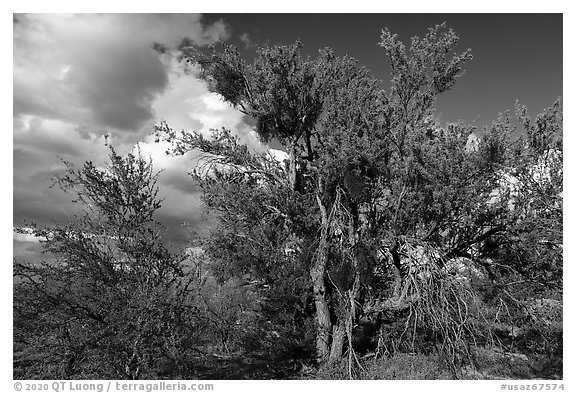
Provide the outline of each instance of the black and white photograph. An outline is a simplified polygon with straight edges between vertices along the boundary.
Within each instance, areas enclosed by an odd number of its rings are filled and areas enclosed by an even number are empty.
[[[564,390],[563,301],[563,42],[564,14],[556,13],[474,13],[331,13],[327,3],[323,13],[13,13],[12,283],[12,351],[13,381],[62,381],[62,391],[100,389],[88,381],[156,381],[155,390],[187,390],[185,383],[197,380],[199,390],[214,390],[202,381],[243,380],[503,380],[502,390],[522,390],[513,381],[540,381],[543,390]],[[160,381],[180,381],[175,389]]]

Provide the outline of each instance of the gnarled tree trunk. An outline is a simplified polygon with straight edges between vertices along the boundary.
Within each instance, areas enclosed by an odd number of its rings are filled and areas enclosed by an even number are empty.
[[[330,310],[326,296],[326,286],[324,281],[324,277],[326,268],[326,250],[319,246],[318,254],[310,271],[311,281],[312,279],[313,290],[316,312],[316,322],[317,326],[316,339],[316,349],[319,360],[325,360],[329,353],[331,327]]]
[[[316,196],[321,215],[322,229],[319,244],[314,262],[310,272],[312,280],[316,307],[317,336],[316,349],[320,361],[336,362],[342,358],[346,339],[350,348],[352,339],[352,330],[356,317],[356,306],[360,292],[360,268],[356,249],[359,235],[357,221],[353,216],[347,216],[347,239],[343,241],[342,246],[349,248],[349,258],[353,268],[354,280],[351,288],[343,289],[339,294],[340,307],[335,324],[331,319],[332,315],[327,297],[325,280],[327,260],[328,244],[332,215],[329,216],[320,196],[320,192]],[[319,191],[323,190],[319,184]],[[353,354],[350,349],[349,355]]]
[[[328,218],[325,206],[322,202],[320,197],[317,193],[316,197],[321,213],[322,227],[321,236],[317,252],[310,270],[310,274],[313,287],[313,291],[316,310],[316,346],[317,356],[320,361],[324,361],[328,357],[330,350],[330,341],[331,325],[330,310],[327,299],[325,279],[328,245],[328,233],[327,229],[328,225]]]

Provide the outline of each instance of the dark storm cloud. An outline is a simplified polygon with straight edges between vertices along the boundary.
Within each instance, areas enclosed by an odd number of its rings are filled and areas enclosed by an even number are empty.
[[[84,57],[71,68],[67,75],[69,85],[81,94],[82,100],[78,104],[90,109],[92,115],[90,120],[95,124],[116,129],[136,131],[147,121],[153,118],[153,114],[151,105],[155,95],[166,87],[167,77],[164,67],[156,54],[151,50],[145,51],[138,48],[125,48],[120,45],[114,48],[107,48],[107,57],[116,61],[105,60],[100,63],[94,58],[88,58]]]
[[[199,194],[200,190],[199,186],[195,184],[193,180],[189,174],[181,170],[166,170],[161,173],[160,179],[160,184],[166,185],[183,192],[189,194],[194,193]]]
[[[162,207],[158,212],[156,218],[167,230],[164,236],[166,239],[181,245],[190,238],[192,233],[196,230],[202,220],[202,210],[198,194],[193,194],[183,193],[177,190],[168,190],[164,189],[162,195],[167,198],[162,202]]]
[[[221,20],[204,27],[200,15],[103,15],[99,14],[63,15],[19,15],[19,22],[14,24],[14,115],[33,115],[122,130],[136,131],[154,116],[152,105],[155,95],[166,89],[168,80],[167,72],[157,52],[152,49],[152,43],[157,42],[173,45],[187,35],[200,46],[228,36],[227,26]]]
[[[51,259],[51,256],[47,254],[41,254],[43,249],[41,244],[36,242],[24,241],[19,241],[15,239],[13,241],[13,254],[18,257],[19,262],[30,263],[37,263],[41,260],[47,260]],[[42,255],[41,259],[38,258],[39,255]]]
[[[14,150],[13,159],[14,164],[13,187],[13,222],[15,226],[25,225],[26,221],[32,221],[42,224],[49,224],[53,221],[66,222],[77,212],[77,207],[70,203],[70,198],[57,188],[51,188],[54,174],[63,170],[64,166],[56,155],[48,155],[39,150],[18,148]],[[78,156],[75,161],[81,161]]]
[[[37,117],[20,118],[14,120],[14,135],[13,140],[15,149],[23,154],[24,151],[34,151],[41,155],[57,155],[71,157],[85,157],[87,153],[91,153],[91,149],[92,145],[95,140],[101,140],[103,145],[104,139],[93,134],[81,131],[82,129],[71,124],[56,120],[47,120]]]

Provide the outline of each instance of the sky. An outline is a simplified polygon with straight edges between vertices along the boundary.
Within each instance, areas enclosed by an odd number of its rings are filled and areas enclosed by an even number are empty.
[[[163,154],[167,146],[154,143],[153,126],[165,119],[172,128],[202,131],[226,126],[254,149],[260,146],[250,123],[238,112],[224,103],[193,75],[185,73],[173,50],[161,55],[150,48],[155,41],[173,49],[186,36],[201,47],[220,40],[236,45],[247,58],[252,58],[258,45],[288,44],[300,39],[306,55],[314,56],[320,48],[331,47],[337,55],[351,55],[380,78],[389,80],[389,71],[383,51],[378,45],[381,29],[387,27],[406,43],[413,35],[421,35],[432,25],[445,22],[460,35],[459,50],[471,48],[474,58],[466,67],[466,72],[453,89],[439,100],[436,110],[442,121],[476,122],[480,126],[488,124],[518,100],[535,115],[563,94],[563,18],[561,14],[213,14],[202,15],[181,14],[31,14],[13,16],[13,226],[24,226],[30,221],[45,224],[68,221],[76,211],[66,194],[51,185],[50,176],[63,168],[60,158],[79,165],[88,160],[104,166],[108,154],[103,135],[122,153],[132,151],[137,144],[143,153],[152,158],[156,169],[160,170],[160,193],[165,200],[157,218],[168,227],[167,236],[177,244],[186,244],[193,230],[202,230],[200,195],[187,174],[194,164],[191,157],[170,157]],[[13,235],[14,257],[29,260],[37,258],[40,245],[30,236]]]

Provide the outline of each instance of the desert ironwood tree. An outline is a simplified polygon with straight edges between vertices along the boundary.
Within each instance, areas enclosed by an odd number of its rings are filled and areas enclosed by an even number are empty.
[[[329,49],[321,50],[315,58],[303,58],[301,44],[260,48],[254,61],[246,62],[235,47],[222,44],[212,46],[208,53],[198,50],[186,39],[180,47],[182,58],[199,67],[202,80],[225,101],[256,121],[256,131],[262,143],[273,141],[282,145],[289,158],[283,163],[268,155],[251,151],[228,130],[216,130],[210,139],[197,132],[175,132],[165,122],[155,128],[159,136],[173,143],[171,153],[203,152],[203,158],[192,174],[202,188],[205,207],[217,216],[220,224],[204,245],[224,274],[243,275],[260,284],[262,296],[283,294],[305,311],[307,298],[313,299],[316,355],[321,362],[339,360],[348,348],[349,365],[353,363],[352,332],[361,314],[407,315],[403,337],[414,344],[417,335],[426,334],[452,359],[469,354],[470,344],[491,341],[490,329],[483,324],[481,297],[467,282],[449,273],[448,267],[463,259],[478,267],[488,263],[481,253],[489,247],[493,255],[518,251],[511,245],[509,232],[529,219],[510,207],[510,191],[502,199],[493,197],[505,172],[511,170],[528,181],[527,164],[555,142],[561,127],[545,127],[556,118],[552,113],[532,121],[520,110],[531,136],[528,152],[512,141],[513,126],[504,120],[497,121],[476,140],[473,127],[457,124],[441,126],[433,117],[437,96],[449,90],[463,73],[464,64],[472,58],[470,50],[454,53],[459,37],[450,29],[438,24],[406,46],[386,29],[382,32],[380,45],[388,61],[392,77],[389,87],[351,57],[338,57]],[[540,208],[561,215],[556,196]],[[533,188],[534,198],[539,191],[551,196],[550,189]],[[291,310],[296,324],[304,311]]]
[[[164,244],[161,227],[153,216],[161,205],[156,184],[158,174],[154,173],[152,164],[139,155],[129,154],[124,158],[111,148],[109,165],[102,169],[87,161],[80,169],[68,164],[67,170],[55,177],[56,184],[69,193],[82,210],[73,222],[46,227],[32,226],[33,233],[41,239],[45,251],[57,258],[48,262],[29,264],[14,262],[14,362],[15,378],[118,378],[125,379],[156,378],[168,375],[182,375],[185,355],[184,347],[189,345],[194,330],[187,295],[189,280],[182,275],[183,255],[169,251]]]

